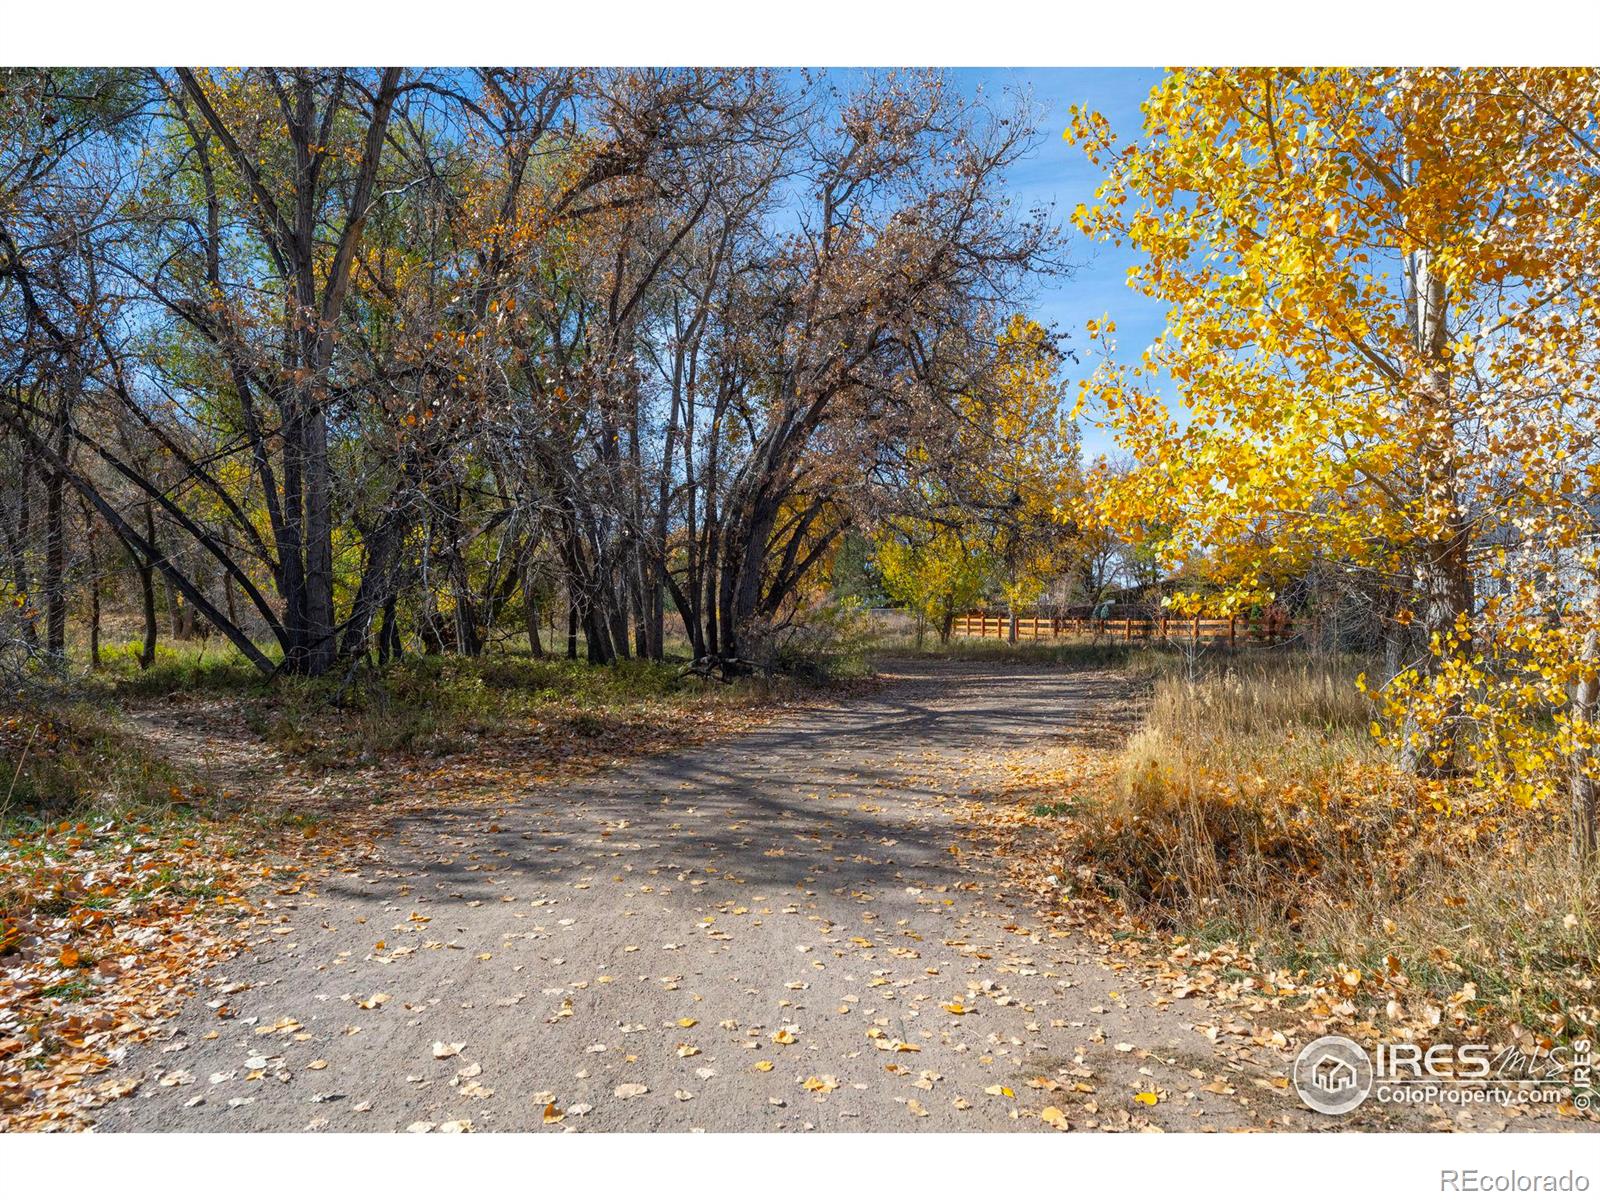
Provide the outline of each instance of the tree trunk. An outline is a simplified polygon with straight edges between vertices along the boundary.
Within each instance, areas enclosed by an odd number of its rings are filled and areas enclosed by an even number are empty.
[[[49,657],[58,667],[65,664],[66,589],[65,584],[65,497],[66,479],[61,471],[52,471],[46,478],[45,572],[43,582],[46,613],[46,650]],[[66,435],[64,431],[57,435],[57,453],[64,456],[66,449]]]
[[[177,593],[169,578],[163,576],[164,597],[167,614],[169,635],[176,640],[182,639],[182,628]]]
[[[1473,584],[1466,556],[1466,538],[1464,533],[1447,542],[1427,547],[1416,571],[1418,602],[1417,614],[1424,642],[1431,647],[1436,637],[1445,653],[1470,654],[1470,644],[1459,640],[1454,651],[1447,649],[1452,638],[1461,639],[1471,636],[1457,628],[1457,618],[1473,611]],[[1427,778],[1441,778],[1453,773],[1462,710],[1459,698],[1452,698],[1441,715],[1424,726],[1411,719],[1406,720],[1400,763],[1403,769]]]
[[[1413,334],[1422,372],[1411,393],[1414,418],[1422,435],[1419,457],[1424,542],[1417,549],[1415,576],[1417,611],[1426,654],[1439,653],[1470,654],[1470,646],[1458,643],[1451,649],[1459,617],[1473,613],[1472,577],[1467,557],[1470,531],[1463,517],[1458,478],[1456,435],[1452,416],[1449,362],[1448,287],[1429,250],[1419,249],[1407,256],[1406,269],[1410,284]],[[1461,718],[1461,701],[1452,698],[1444,711],[1425,728],[1407,717],[1400,760],[1402,768],[1430,778],[1452,773]]]
[[[539,607],[533,599],[529,597],[525,588],[525,621],[530,650],[530,654],[535,658],[544,658],[544,653],[539,632],[540,616]]]
[[[93,530],[86,513],[85,523],[87,531],[86,548],[89,577],[89,639],[90,661],[92,670],[99,670],[101,666],[100,642],[101,638],[101,590],[98,559]]]
[[[386,664],[392,655],[398,658],[397,596],[392,590],[383,603],[378,640],[378,661],[380,666]]]
[[[7,528],[8,556],[11,564],[12,584],[18,596],[25,597],[30,596],[31,584],[28,563],[28,547],[32,537],[31,494],[27,472],[23,471],[20,482],[15,530]],[[37,633],[30,606],[29,614],[22,621],[21,633],[25,645],[31,650],[37,646]]]
[[[130,547],[130,553],[134,555],[140,575],[144,632],[142,647],[138,662],[141,670],[147,669],[153,664],[157,648],[158,628],[154,576],[154,563],[151,558],[138,556]],[[146,502],[144,512],[147,543],[153,546],[155,537],[153,514],[150,503]]]
[[[1592,629],[1585,634],[1581,652],[1582,672],[1574,689],[1571,705],[1571,729],[1576,744],[1571,758],[1569,791],[1573,857],[1581,863],[1591,860],[1600,848],[1600,781],[1596,780],[1594,750],[1589,744],[1594,735],[1597,715],[1600,711],[1600,630]]]

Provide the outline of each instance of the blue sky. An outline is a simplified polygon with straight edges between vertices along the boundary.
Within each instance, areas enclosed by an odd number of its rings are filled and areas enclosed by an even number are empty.
[[[1039,123],[1039,145],[1012,173],[1010,183],[1020,205],[1049,204],[1064,227],[1077,203],[1090,201],[1101,176],[1079,150],[1061,139],[1070,104],[1089,105],[1106,116],[1120,136],[1134,138],[1141,130],[1140,104],[1163,75],[1160,69],[1002,69],[956,69],[950,75],[966,92],[995,96],[1007,89],[1030,92],[1035,103],[1047,110]],[[1076,398],[1078,381],[1093,370],[1082,330],[1085,322],[1109,313],[1116,322],[1119,354],[1137,357],[1163,325],[1163,307],[1128,289],[1125,272],[1137,259],[1129,250],[1093,243],[1069,228],[1067,257],[1076,268],[1068,278],[1041,281],[1030,309],[1031,315],[1072,335],[1066,346],[1078,350],[1085,362],[1065,368],[1071,395]],[[1086,419],[1081,424],[1086,459],[1112,448],[1109,436]]]

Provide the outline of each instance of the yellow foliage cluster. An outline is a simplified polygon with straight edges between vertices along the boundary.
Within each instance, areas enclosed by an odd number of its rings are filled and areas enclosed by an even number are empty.
[[[975,430],[973,462],[962,464],[961,496],[926,496],[939,515],[900,521],[879,539],[875,558],[888,593],[946,631],[951,617],[978,602],[992,585],[1013,611],[1035,602],[1047,582],[1061,571],[1072,552],[1071,520],[1081,503],[1077,429],[1065,405],[1058,375],[1058,355],[1046,328],[1022,314],[1014,314],[999,333],[991,387],[981,396],[963,396],[958,403],[969,427]]]
[[[1445,769],[1465,753],[1485,784],[1524,805],[1547,803],[1576,767],[1586,773],[1596,732],[1593,708],[1562,706],[1597,662],[1600,435],[1600,70],[1224,69],[1171,71],[1144,104],[1144,138],[1124,143],[1101,114],[1075,109],[1065,136],[1106,172],[1095,201],[1074,213],[1085,234],[1137,250],[1130,286],[1168,305],[1167,328],[1135,361],[1117,357],[1109,322],[1090,327],[1105,356],[1078,401],[1099,413],[1137,465],[1100,492],[1111,525],[1161,529],[1157,547],[1168,564],[1202,562],[1224,605],[1259,602],[1314,561],[1337,562],[1402,598],[1400,621],[1415,620],[1421,658],[1371,690],[1381,697],[1382,731],[1413,763]]]

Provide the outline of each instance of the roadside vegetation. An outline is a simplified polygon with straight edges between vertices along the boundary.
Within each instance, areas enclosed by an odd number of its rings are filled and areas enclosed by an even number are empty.
[[[1126,656],[1146,708],[1134,729],[1105,750],[1087,752],[973,808],[976,821],[1000,835],[1009,865],[1035,889],[1046,909],[1117,940],[1147,943],[1157,957],[1206,958],[1216,951],[1262,995],[1285,997],[1302,1014],[1362,1021],[1427,1038],[1470,1031],[1565,1039],[1594,1031],[1600,1003],[1600,875],[1572,855],[1565,811],[1557,807],[1514,807],[1467,776],[1427,780],[1402,770],[1372,731],[1372,705],[1356,685],[1364,660],[1302,653],[1214,658],[1196,673],[1182,655],[1135,651]],[[954,652],[992,658],[995,649],[957,644]],[[1059,662],[1075,654],[1065,647],[1053,651]]]

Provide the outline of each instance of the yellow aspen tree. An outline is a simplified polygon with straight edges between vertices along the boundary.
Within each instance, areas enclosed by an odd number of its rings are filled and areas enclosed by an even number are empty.
[[[1145,102],[1143,137],[1124,143],[1100,114],[1075,109],[1066,136],[1106,171],[1094,202],[1074,214],[1081,231],[1139,251],[1130,286],[1168,305],[1165,331],[1134,361],[1116,358],[1109,321],[1092,329],[1106,353],[1080,401],[1094,401],[1138,465],[1106,498],[1110,515],[1167,530],[1161,549],[1170,562],[1201,554],[1230,600],[1260,599],[1316,553],[1374,573],[1405,599],[1399,617],[1420,627],[1422,652],[1377,691],[1402,763],[1425,774],[1448,773],[1466,757],[1483,777],[1523,803],[1548,802],[1566,781],[1582,793],[1592,744],[1594,647],[1595,605],[1597,327],[1600,323],[1596,110],[1600,73],[1593,70],[1224,69],[1171,71]]]

